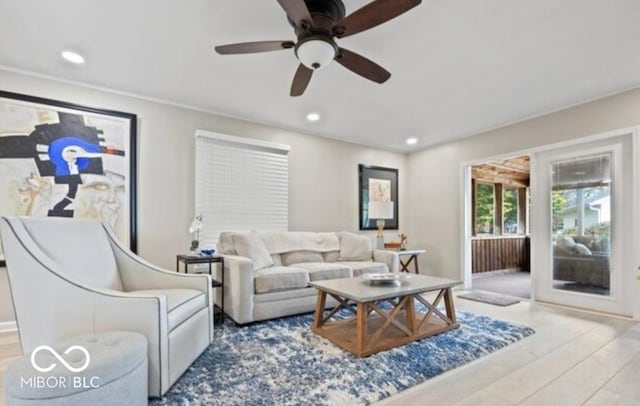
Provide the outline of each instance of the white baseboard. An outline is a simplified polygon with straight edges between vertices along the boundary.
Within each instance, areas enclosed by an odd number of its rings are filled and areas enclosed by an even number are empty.
[[[0,333],[17,331],[17,325],[15,321],[11,321],[7,322],[0,322]]]

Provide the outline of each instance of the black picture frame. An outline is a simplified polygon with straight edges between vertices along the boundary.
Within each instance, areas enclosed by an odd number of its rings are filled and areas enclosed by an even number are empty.
[[[389,168],[359,164],[358,167],[359,185],[359,189],[358,193],[359,197],[359,230],[373,230],[377,229],[376,225],[376,221],[368,218],[369,187],[370,179],[376,179],[390,181],[390,198],[394,203],[394,218],[385,221],[385,229],[390,230],[399,230],[399,202],[398,185],[399,169]]]
[[[0,110],[9,118],[12,111],[20,111],[22,115],[32,113],[32,118],[19,125],[4,123],[0,114],[0,165],[31,165],[34,170],[30,178],[11,178],[11,174],[25,174],[17,170],[0,178],[0,188],[5,188],[3,196],[8,197],[7,182],[12,181],[16,183],[37,180],[45,180],[59,189],[63,187],[66,193],[63,200],[52,200],[56,205],[41,204],[40,214],[24,212],[23,208],[10,213],[11,205],[0,200],[0,216],[25,215],[55,216],[81,218],[99,218],[103,213],[96,214],[87,209],[82,212],[72,206],[78,189],[83,188],[94,197],[104,192],[109,179],[112,189],[107,193],[113,193],[123,204],[112,204],[109,208],[112,219],[120,215],[127,218],[121,222],[118,235],[133,252],[137,252],[137,114],[84,106],[68,102],[0,90]],[[66,141],[72,149],[79,145],[92,155],[82,158],[73,158],[72,164],[64,157],[65,165],[59,165],[62,155],[54,152],[65,146]],[[86,175],[92,175],[92,179],[103,178],[103,182],[85,185]],[[6,266],[4,256],[0,249],[0,267]],[[12,126],[20,127],[20,131],[12,130]]]

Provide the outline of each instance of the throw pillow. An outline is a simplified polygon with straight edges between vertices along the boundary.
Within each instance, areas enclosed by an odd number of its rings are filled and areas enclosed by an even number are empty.
[[[340,251],[331,251],[323,253],[324,262],[331,262],[329,263],[337,262],[339,259]]]
[[[372,259],[372,244],[371,239],[367,236],[354,234],[352,233],[344,232],[340,234],[340,250],[339,261],[367,261]]]
[[[593,254],[592,253],[590,249],[586,246],[584,244],[578,243],[576,243],[573,249],[576,253],[581,255],[585,255],[589,256]]]
[[[222,254],[231,255],[236,255],[237,253],[234,246],[233,237],[234,233],[230,232],[222,232],[219,236],[217,245],[216,246],[218,253]]]
[[[294,251],[282,254],[281,256],[283,265],[288,266],[295,264],[301,263],[324,262],[322,254],[318,252],[301,250],[303,251]]]
[[[575,241],[572,237],[568,236],[559,236],[557,240],[557,245],[561,248],[572,250],[576,245]]]
[[[238,255],[250,258],[252,261],[254,270],[257,270],[269,267],[273,265],[273,260],[265,245],[256,232],[251,232],[249,233],[237,233],[233,235],[233,239],[236,251]]]

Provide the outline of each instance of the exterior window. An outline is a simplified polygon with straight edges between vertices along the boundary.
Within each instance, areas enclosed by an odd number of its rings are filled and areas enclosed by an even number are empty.
[[[514,187],[509,187],[504,189],[503,206],[503,234],[518,234],[518,189]]]
[[[204,223],[199,235],[201,247],[214,247],[221,232],[258,230],[263,231],[288,231],[288,146],[257,141],[245,138],[213,133],[199,130],[196,134],[195,169],[195,213],[204,215]]]
[[[494,234],[495,205],[494,194],[494,187],[492,184],[480,183],[476,183],[476,220],[475,233],[476,235],[483,234]]]

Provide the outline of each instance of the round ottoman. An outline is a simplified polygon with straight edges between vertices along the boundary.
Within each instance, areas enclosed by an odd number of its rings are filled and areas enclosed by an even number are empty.
[[[49,406],[92,405],[148,405],[148,388],[147,341],[143,335],[130,332],[104,332],[70,339],[50,347],[40,346],[16,361],[7,368],[5,379],[6,400],[8,405],[45,405]]]

